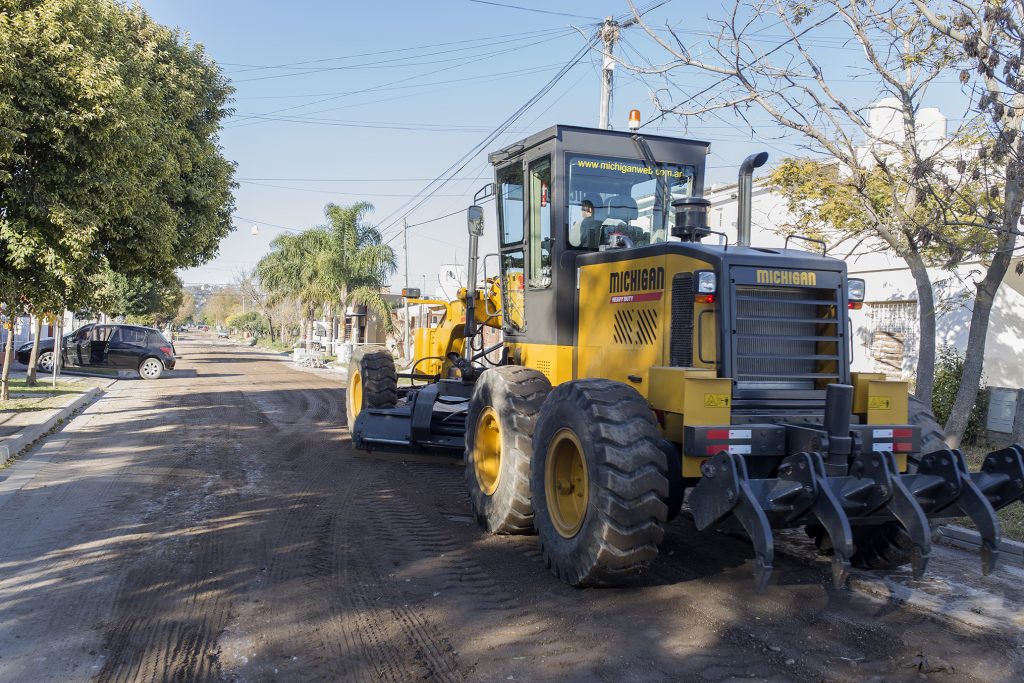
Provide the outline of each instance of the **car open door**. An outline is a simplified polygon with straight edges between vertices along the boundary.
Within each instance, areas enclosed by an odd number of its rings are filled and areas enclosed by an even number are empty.
[[[88,325],[78,329],[68,344],[65,355],[65,360],[68,364],[76,366],[86,366],[89,364],[92,344],[91,333],[93,325]]]

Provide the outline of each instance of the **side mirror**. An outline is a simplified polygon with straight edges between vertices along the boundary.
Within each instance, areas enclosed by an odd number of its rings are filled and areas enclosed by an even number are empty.
[[[475,205],[468,207],[467,214],[468,233],[473,236],[479,237],[484,234],[484,217],[482,207]]]

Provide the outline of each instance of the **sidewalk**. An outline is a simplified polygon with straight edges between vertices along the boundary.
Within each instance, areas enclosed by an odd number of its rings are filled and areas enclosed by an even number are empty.
[[[49,377],[41,377],[37,387],[13,386],[13,380],[24,381],[25,372],[12,371],[11,401],[0,405],[0,467],[77,410],[89,403],[113,383],[117,378],[60,375],[55,391]]]

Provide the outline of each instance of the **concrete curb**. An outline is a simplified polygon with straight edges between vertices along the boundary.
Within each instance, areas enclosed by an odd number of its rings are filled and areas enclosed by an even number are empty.
[[[67,405],[61,408],[42,423],[30,426],[15,434],[4,439],[0,446],[0,465],[4,464],[12,457],[16,456],[24,449],[29,446],[52,429],[60,422],[67,419],[71,414],[92,402],[103,391],[98,387],[91,387]]]
[[[939,527],[939,541],[947,545],[976,552],[980,551],[981,543],[980,535],[975,531],[959,526],[949,525]],[[1020,567],[1024,567],[1024,543],[1003,538],[999,546],[999,561],[1013,564]]]

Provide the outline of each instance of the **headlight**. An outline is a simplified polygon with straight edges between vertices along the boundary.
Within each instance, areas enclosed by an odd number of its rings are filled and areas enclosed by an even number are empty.
[[[848,279],[848,297],[849,301],[859,302],[863,302],[865,298],[866,287],[864,279]]]
[[[716,292],[717,286],[717,281],[716,274],[711,271],[697,271],[697,293],[704,294],[712,294]]]
[[[19,346],[15,353],[22,353],[31,350],[32,344],[31,342]]]

